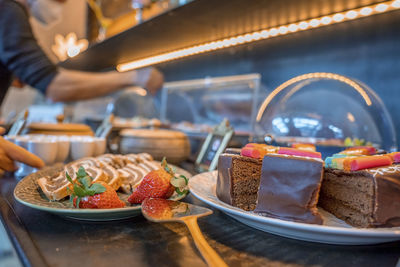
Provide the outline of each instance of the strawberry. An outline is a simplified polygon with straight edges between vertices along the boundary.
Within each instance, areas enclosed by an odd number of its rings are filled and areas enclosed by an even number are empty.
[[[165,219],[171,218],[173,215],[171,205],[168,201],[170,200],[151,198],[145,198],[147,199],[143,200],[141,208],[142,208],[142,211],[148,214],[152,217],[154,218]]]
[[[186,203],[164,199],[156,198],[146,198],[142,203],[141,207],[143,213],[149,217],[156,219],[170,219],[177,215],[187,215],[191,212],[187,203]]]
[[[88,175],[83,167],[80,167],[77,173],[77,182],[72,180],[70,176],[66,173],[67,180],[72,184],[71,188],[66,189],[70,192],[70,199],[73,203],[74,207],[83,208],[102,209],[117,208],[121,208],[125,206],[125,203],[120,200],[116,192],[112,187],[107,184],[103,182],[92,183],[93,178]]]
[[[149,198],[163,198],[165,199],[171,197],[175,190],[179,194],[186,194],[187,190],[180,191],[187,185],[188,179],[182,175],[177,176],[167,164],[165,157],[161,163],[162,168],[150,172],[145,176],[141,182],[128,199],[131,204],[138,204],[142,203],[144,199]]]

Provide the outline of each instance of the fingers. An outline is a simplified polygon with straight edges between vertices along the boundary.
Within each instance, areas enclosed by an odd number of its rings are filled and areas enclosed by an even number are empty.
[[[150,76],[148,80],[146,85],[146,89],[150,92],[150,94],[154,95],[162,88],[164,81],[164,77],[162,73],[156,69],[152,67],[151,71]]]
[[[4,135],[6,131],[4,127],[0,127],[0,135]]]
[[[36,168],[40,168],[44,167],[44,163],[40,158],[21,147],[14,144],[8,141],[1,137],[0,138],[0,148],[2,148],[4,152],[4,153],[9,159],[23,163]]]
[[[4,151],[1,151],[0,156],[0,170],[11,171],[9,172],[17,170],[14,164],[13,160],[11,160],[5,153],[4,155]]]
[[[164,82],[164,77],[162,73],[156,69],[151,67],[149,68],[144,68],[133,71],[132,70],[132,74],[134,74],[135,80],[135,84],[141,87],[142,87],[146,88],[149,93],[153,95],[154,95],[161,89]]]

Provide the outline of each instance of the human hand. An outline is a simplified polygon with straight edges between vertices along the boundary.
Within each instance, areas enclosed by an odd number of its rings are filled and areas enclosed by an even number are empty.
[[[45,164],[40,158],[21,147],[14,144],[8,141],[1,137],[0,138],[0,171],[15,171],[16,167],[13,161],[17,161],[28,165],[37,168],[42,168]]]
[[[151,68],[145,68],[136,70],[136,84],[144,88],[152,95],[154,95],[161,89],[164,82],[164,77],[162,73],[155,68],[149,67]]]

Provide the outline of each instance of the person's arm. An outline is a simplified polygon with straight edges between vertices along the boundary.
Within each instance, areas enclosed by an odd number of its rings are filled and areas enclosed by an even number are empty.
[[[153,68],[147,68],[139,70],[120,73],[116,71],[112,71],[101,73],[84,72],[61,69],[49,85],[46,92],[46,96],[54,101],[71,101],[88,99],[105,95],[129,86],[135,85],[146,88],[153,95],[160,89],[163,83],[163,75],[157,70]]]
[[[54,101],[69,101],[87,99],[102,96],[127,87],[135,85],[145,88],[153,95],[160,89],[163,83],[163,75],[158,71],[153,68],[147,68],[135,71],[120,73],[115,71],[100,73],[95,73],[58,69],[48,58],[38,44],[32,32],[29,22],[29,17],[23,6],[11,0],[9,1],[0,1],[0,61],[24,83],[28,84],[43,92],[46,96]]]
[[[15,171],[15,167],[14,160],[37,168],[42,168],[45,164],[40,158],[21,147],[14,144],[6,140],[2,137],[0,137],[0,173],[3,171]]]
[[[51,62],[38,44],[33,34],[29,21],[29,16],[23,5],[12,0],[4,0],[0,2],[0,62],[23,83],[28,84],[44,93],[49,84],[57,74],[57,67]]]

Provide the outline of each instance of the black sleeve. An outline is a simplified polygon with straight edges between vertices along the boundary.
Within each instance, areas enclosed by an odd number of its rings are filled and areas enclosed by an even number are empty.
[[[33,34],[29,21],[29,15],[22,5],[12,0],[0,0],[0,61],[17,77],[23,82],[45,93],[48,86],[57,73],[57,67],[50,61],[38,44]]]

